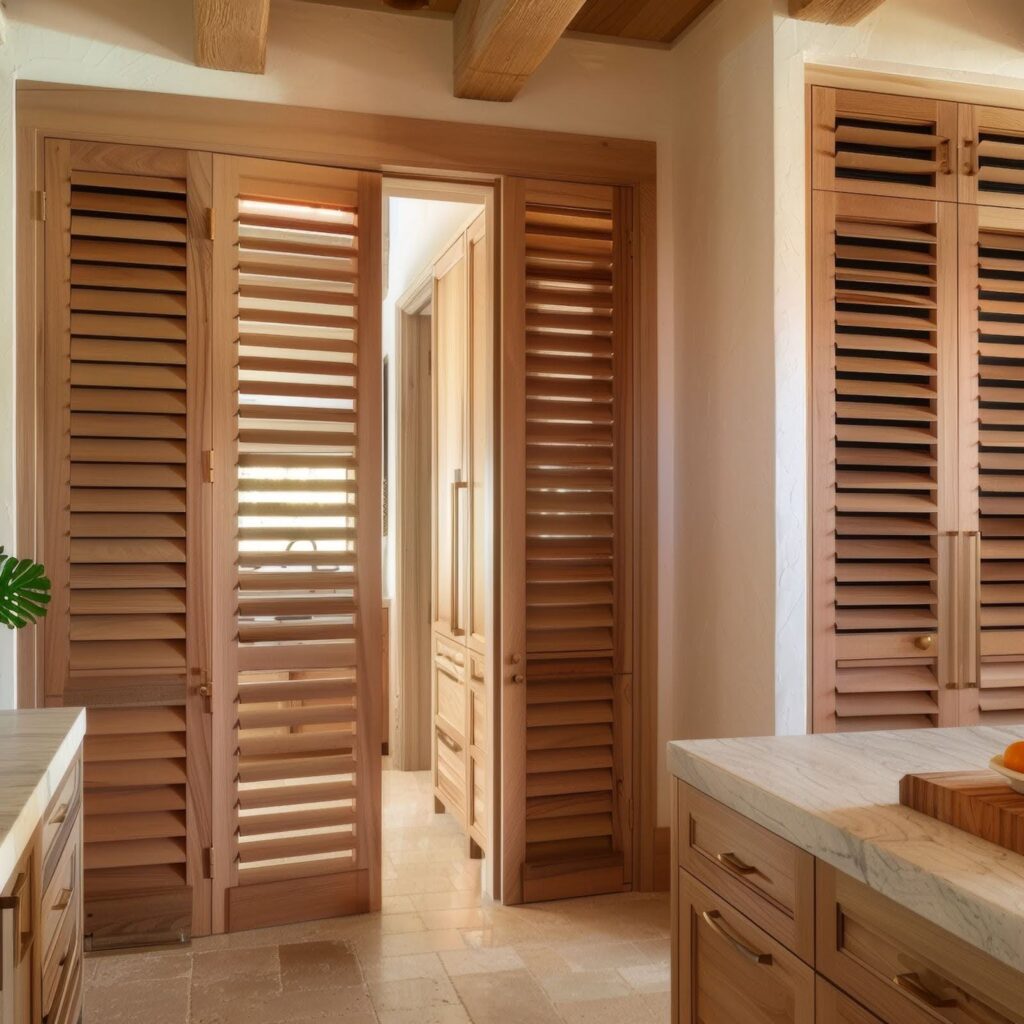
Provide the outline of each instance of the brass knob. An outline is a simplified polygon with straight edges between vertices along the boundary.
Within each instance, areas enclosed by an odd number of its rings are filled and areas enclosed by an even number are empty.
[[[517,684],[521,684],[525,682],[525,676],[521,674],[516,674],[512,676],[512,682]]]
[[[212,691],[209,685],[204,683],[199,686],[197,691],[200,696],[204,698],[210,698]]]
[[[935,637],[932,635],[922,635],[914,639],[914,645],[919,649],[923,651],[930,649],[934,643]]]

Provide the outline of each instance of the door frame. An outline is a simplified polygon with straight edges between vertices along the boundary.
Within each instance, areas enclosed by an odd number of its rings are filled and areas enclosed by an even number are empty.
[[[43,144],[48,137],[190,149],[377,171],[394,178],[459,181],[493,185],[499,210],[502,178],[510,176],[622,186],[633,194],[629,239],[633,254],[634,414],[634,626],[635,632],[633,805],[634,809],[633,888],[654,889],[657,834],[657,783],[663,762],[657,751],[658,639],[658,409],[651,397],[658,394],[657,283],[657,148],[654,142],[528,129],[338,111],[234,100],[21,81],[16,84],[16,264],[21,270],[16,285],[16,405],[15,474],[19,513],[15,530],[19,554],[28,557],[41,551],[43,503],[42,497],[41,364],[38,340],[43,319]],[[43,706],[40,670],[46,622],[34,631],[22,631],[17,640],[19,707]]]

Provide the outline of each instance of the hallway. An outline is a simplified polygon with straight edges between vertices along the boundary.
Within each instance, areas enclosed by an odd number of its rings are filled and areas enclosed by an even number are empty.
[[[646,1024],[669,1019],[669,914],[667,894],[607,896],[511,908],[480,900],[480,864],[466,857],[465,840],[450,817],[434,814],[429,774],[384,772],[383,913],[199,939],[188,949],[87,957],[85,964],[85,1024],[400,1024]]]

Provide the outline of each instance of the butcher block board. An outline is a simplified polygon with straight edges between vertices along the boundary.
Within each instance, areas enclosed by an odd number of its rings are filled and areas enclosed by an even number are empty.
[[[901,804],[1024,856],[1024,794],[1016,793],[1001,775],[991,771],[908,774],[900,781],[900,800]]]

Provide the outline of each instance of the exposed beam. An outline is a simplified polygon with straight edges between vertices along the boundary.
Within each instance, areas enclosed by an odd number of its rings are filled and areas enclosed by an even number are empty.
[[[791,16],[799,19],[841,25],[853,25],[883,4],[886,0],[789,0],[789,11]]]
[[[198,65],[222,70],[248,72],[260,74],[264,72],[269,18],[270,0],[193,0],[195,60]]]
[[[462,0],[455,17],[454,34],[454,90],[457,97],[509,102],[516,96],[531,73],[538,67],[584,4],[584,0]]]

